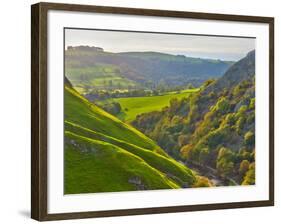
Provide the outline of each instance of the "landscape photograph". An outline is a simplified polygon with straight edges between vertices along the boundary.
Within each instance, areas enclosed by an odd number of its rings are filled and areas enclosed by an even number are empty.
[[[255,185],[255,38],[246,37],[216,36],[193,34],[157,33],[134,31],[118,31],[90,29],[64,28],[64,35],[64,194],[98,193],[212,187],[227,187]]]

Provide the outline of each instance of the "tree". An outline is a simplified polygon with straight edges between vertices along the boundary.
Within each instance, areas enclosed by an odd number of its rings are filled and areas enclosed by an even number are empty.
[[[225,158],[229,160],[231,160],[233,155],[232,151],[229,149],[225,147],[221,147],[218,154],[217,160],[219,160],[223,158]]]
[[[228,175],[233,172],[234,168],[233,158],[234,154],[233,153],[230,149],[223,147],[221,147],[218,154],[217,158],[217,162],[216,167],[219,173],[224,176],[227,175]]]
[[[209,187],[213,186],[209,179],[205,177],[201,176],[198,176],[196,181],[193,185],[192,187]]]
[[[249,109],[254,109],[255,107],[255,98],[251,98],[249,106]]]
[[[248,109],[246,105],[242,105],[239,109],[236,115],[236,116],[241,117],[242,117],[246,115],[247,108]]]
[[[212,149],[213,148],[217,147],[217,145],[221,144],[225,137],[225,133],[227,129],[226,128],[224,129],[217,129],[213,131],[211,131],[206,135],[205,139],[205,143],[208,147]]]
[[[242,134],[241,133],[244,127],[246,120],[247,119],[243,116],[240,116],[235,125],[236,127],[236,131],[238,134]]]
[[[235,123],[236,122],[234,113],[230,113],[226,115],[226,116],[222,121],[220,125],[220,127],[223,127],[221,128],[229,126],[233,126]]]
[[[193,145],[189,144],[185,145],[185,146],[181,148],[180,152],[183,158],[187,159],[191,159],[192,157],[192,153]]]
[[[204,164],[208,161],[207,160],[209,153],[209,149],[208,148],[204,148],[202,149],[201,150],[199,156],[199,162],[200,164]]]
[[[228,113],[229,109],[230,109],[230,105],[228,101],[225,97],[220,97],[215,106],[213,109],[218,112],[222,114],[224,114]]]
[[[249,169],[246,173],[246,174],[242,183],[242,185],[251,185],[255,184],[255,163],[251,163],[249,167]]]
[[[206,80],[203,84],[203,88],[205,88],[214,82],[216,81],[213,79],[208,79],[210,80]]]
[[[110,113],[111,114],[116,115],[120,113],[122,108],[121,109],[121,105],[117,102],[111,102],[113,103],[109,103],[105,104],[102,106],[104,110]]]
[[[248,160],[243,160],[240,164],[239,168],[239,172],[242,177],[245,175],[245,174],[249,169],[250,164]]]
[[[255,136],[253,132],[252,131],[248,131],[244,136],[244,141],[246,146],[251,147],[254,145],[255,141]]]
[[[220,159],[217,163],[217,169],[220,174],[224,176],[228,175],[233,172],[234,168],[234,163],[230,161],[229,161],[225,158]]]
[[[177,109],[178,109],[180,105],[180,101],[176,98],[171,98],[169,103],[170,105],[170,111],[171,113],[175,113]]]
[[[181,148],[182,147],[187,144],[189,139],[187,135],[180,135],[178,138],[178,144]]]

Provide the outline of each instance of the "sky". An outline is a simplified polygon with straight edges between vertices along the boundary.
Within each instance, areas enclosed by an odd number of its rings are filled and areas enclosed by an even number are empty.
[[[65,29],[65,47],[70,46],[75,46],[84,45],[100,47],[104,49],[104,51],[117,53],[118,52],[126,52],[137,51],[139,52],[152,51],[177,55],[183,55],[191,57],[195,57],[216,59],[236,61],[244,57],[247,53],[255,48],[255,39],[251,38],[207,36],[193,35],[166,34],[131,32],[113,31],[93,30],[71,29]]]

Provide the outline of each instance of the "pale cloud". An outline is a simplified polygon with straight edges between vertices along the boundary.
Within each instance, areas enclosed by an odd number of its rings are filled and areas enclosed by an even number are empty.
[[[85,45],[101,47],[106,51],[111,52],[148,51],[153,51],[165,53],[175,54],[175,55],[179,54],[193,57],[210,58],[226,60],[238,60],[245,56],[251,50],[255,49],[255,38],[220,37],[214,36],[185,35],[173,34],[163,34],[149,33],[131,32],[109,31],[73,29],[65,29],[65,46],[72,46]]]

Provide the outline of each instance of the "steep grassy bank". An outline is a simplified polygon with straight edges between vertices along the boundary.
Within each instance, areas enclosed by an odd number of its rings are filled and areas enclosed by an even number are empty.
[[[88,101],[72,88],[70,84],[66,81],[65,92],[65,194],[124,191],[151,189],[169,189],[174,188],[189,187],[196,183],[197,179],[191,170],[176,161],[170,157],[152,140],[131,126],[124,123]]]

